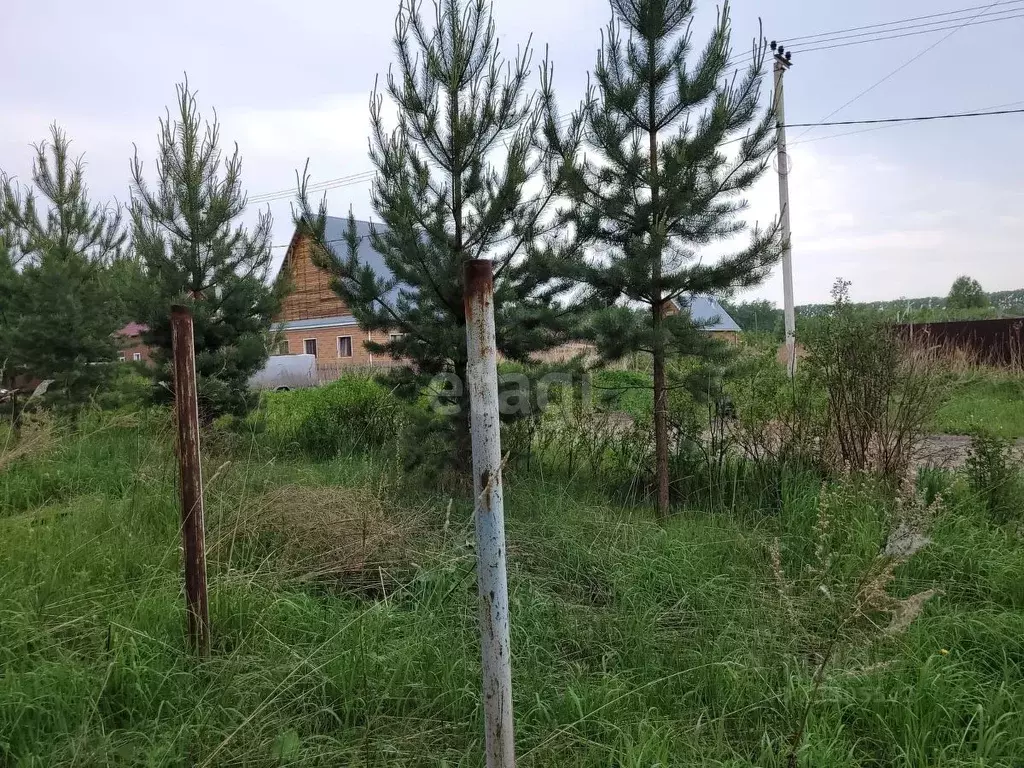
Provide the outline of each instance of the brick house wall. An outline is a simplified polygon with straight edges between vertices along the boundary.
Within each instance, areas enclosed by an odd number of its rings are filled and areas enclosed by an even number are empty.
[[[152,352],[149,346],[142,341],[142,334],[149,328],[137,323],[130,323],[113,335],[118,348],[118,361],[123,362],[143,362],[147,364],[152,363]]]
[[[357,366],[370,366],[381,362],[381,355],[371,355],[365,348],[365,342],[373,339],[374,333],[354,325],[332,325],[318,328],[287,330],[282,332],[283,339],[280,347],[276,350],[276,354],[306,354],[306,342],[315,340],[316,354],[319,362],[328,363],[346,363]],[[339,338],[349,338],[348,342],[339,342]],[[379,342],[381,335],[378,331],[376,335]]]
[[[152,360],[150,347],[142,343],[141,339],[137,339],[133,343],[121,346],[118,352],[118,360],[124,362],[140,361],[149,364]]]

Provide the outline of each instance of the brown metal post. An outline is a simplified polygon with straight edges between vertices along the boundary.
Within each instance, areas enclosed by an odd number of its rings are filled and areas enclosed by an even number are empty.
[[[173,305],[171,314],[175,404],[177,427],[177,449],[179,468],[188,639],[201,657],[209,656],[210,642],[206,570],[204,509],[201,464],[193,322],[191,311],[183,305]]]

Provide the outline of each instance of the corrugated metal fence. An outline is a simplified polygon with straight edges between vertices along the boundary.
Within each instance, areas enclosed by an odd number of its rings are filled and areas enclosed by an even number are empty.
[[[960,355],[975,363],[1005,367],[1021,367],[1024,362],[1024,318],[1004,318],[1000,319],[937,322],[898,325],[894,328],[900,337],[921,345],[931,347],[941,353]]]

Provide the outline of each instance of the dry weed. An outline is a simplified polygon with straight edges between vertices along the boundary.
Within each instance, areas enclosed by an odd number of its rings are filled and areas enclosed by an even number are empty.
[[[56,441],[56,429],[52,420],[44,411],[32,413],[25,413],[18,433],[11,429],[0,444],[0,471],[4,470],[19,459],[40,455],[49,451]]]
[[[211,552],[219,559],[231,559],[231,550],[239,539],[267,537],[272,541],[273,551],[266,563],[274,575],[298,582],[320,582],[360,591],[378,593],[385,598],[393,589],[398,573],[413,565],[414,547],[421,541],[423,529],[413,515],[401,514],[377,491],[365,488],[293,486],[273,490],[248,509],[230,517],[212,537]]]
[[[834,566],[841,552],[836,552],[834,515],[842,507],[848,508],[864,501],[848,490],[853,487],[853,477],[848,477],[845,486],[822,486],[812,535],[814,542],[813,555],[801,574],[794,578],[786,576],[778,539],[768,549],[772,575],[792,628],[805,636],[812,650],[809,657],[814,668],[812,689],[802,716],[793,734],[787,764],[795,767],[810,711],[835,660],[858,648],[864,649],[905,632],[922,613],[927,602],[941,591],[931,588],[902,599],[889,593],[897,569],[930,543],[925,531],[941,501],[940,496],[930,505],[925,505],[909,479],[899,489],[893,512],[888,521],[888,535],[876,554],[865,562],[858,572],[838,572]],[[837,673],[841,676],[866,675],[883,669],[891,662],[883,660],[871,666]],[[824,636],[815,632],[814,626],[829,627]]]

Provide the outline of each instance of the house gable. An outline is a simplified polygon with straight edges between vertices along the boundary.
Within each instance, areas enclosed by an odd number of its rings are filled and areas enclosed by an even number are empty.
[[[313,239],[307,233],[298,228],[288,248],[281,269],[290,284],[289,290],[282,302],[281,308],[275,320],[279,322],[304,321],[336,317],[346,317],[350,315],[348,307],[330,287],[330,274],[314,264],[312,258]]]

